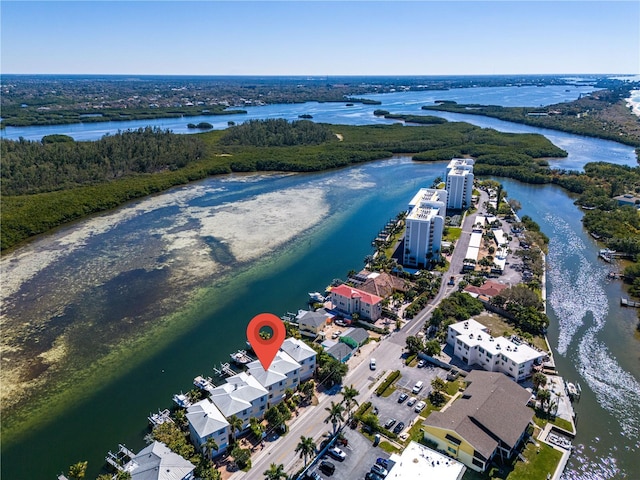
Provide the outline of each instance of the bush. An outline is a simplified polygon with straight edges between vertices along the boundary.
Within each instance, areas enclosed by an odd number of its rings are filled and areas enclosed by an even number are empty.
[[[400,372],[401,371],[398,370],[391,372],[387,377],[380,385],[376,390],[376,395],[379,396],[383,394],[390,385],[400,377]]]

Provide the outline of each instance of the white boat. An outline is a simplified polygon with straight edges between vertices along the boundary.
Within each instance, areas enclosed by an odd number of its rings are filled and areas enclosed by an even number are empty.
[[[198,388],[202,390],[209,391],[213,389],[214,387],[211,377],[209,377],[205,378],[201,376],[198,376],[194,378],[194,385]]]
[[[180,394],[176,394],[173,396],[173,400],[179,407],[186,408],[192,405],[189,399],[185,394],[181,393]]]
[[[154,426],[160,425],[166,422],[173,422],[170,416],[170,410],[166,409],[150,415],[148,419],[151,425]]]
[[[325,301],[325,297],[318,292],[310,292],[308,294],[310,298],[310,302],[315,303],[322,303]]]
[[[249,363],[254,360],[249,356],[247,355],[246,351],[242,350],[238,350],[237,352],[230,354],[232,360],[237,364],[244,365]]]

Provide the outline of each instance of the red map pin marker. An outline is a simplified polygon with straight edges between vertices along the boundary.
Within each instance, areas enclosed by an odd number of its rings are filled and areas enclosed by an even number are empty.
[[[286,337],[286,330],[282,321],[275,315],[268,313],[263,313],[254,317],[249,323],[246,331],[248,340],[262,365],[265,371],[269,368],[278,351]],[[260,336],[260,332],[264,327],[272,331],[270,338],[266,339]]]

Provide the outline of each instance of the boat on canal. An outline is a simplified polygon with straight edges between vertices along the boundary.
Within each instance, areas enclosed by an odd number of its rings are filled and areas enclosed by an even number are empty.
[[[240,365],[245,365],[249,363],[254,360],[247,354],[248,353],[244,350],[238,350],[237,352],[230,354],[230,356],[233,362]]]

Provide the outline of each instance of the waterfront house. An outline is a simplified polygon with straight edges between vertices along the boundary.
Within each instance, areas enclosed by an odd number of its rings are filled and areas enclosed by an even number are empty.
[[[375,321],[381,317],[382,313],[382,298],[364,291],[343,284],[336,287],[332,288],[330,296],[334,309],[348,315],[358,314],[363,319],[371,321]]]
[[[407,286],[404,280],[400,278],[385,272],[370,272],[364,269],[352,278],[355,282],[358,289],[371,294],[384,298],[390,297],[395,292],[407,292]]]
[[[142,450],[132,458],[130,464],[125,468],[131,475],[131,480],[190,480],[194,478],[193,474],[195,467],[192,463],[173,452],[163,443],[155,441]]]
[[[301,340],[289,337],[282,343],[281,350],[285,352],[300,365],[299,376],[301,382],[309,379],[314,375],[316,367],[316,351]]]
[[[476,365],[490,372],[501,372],[518,382],[530,377],[533,373],[534,366],[541,364],[546,354],[518,341],[513,341],[505,337],[494,337],[489,334],[486,327],[473,319],[469,319],[450,325],[447,332],[447,343],[453,348],[455,356],[460,359],[468,366]]]
[[[323,308],[316,311],[312,311],[300,310],[296,318],[301,335],[312,337],[314,338],[321,334],[331,317]]]
[[[480,472],[485,471],[494,458],[506,460],[512,458],[524,438],[534,412],[526,406],[532,394],[500,373],[473,371],[465,377],[468,384],[461,397],[455,400],[445,411],[433,411],[423,423],[424,439],[437,443],[437,449],[443,451],[472,469]]]
[[[636,197],[635,195],[631,194],[624,194],[613,197],[614,200],[616,200],[619,206],[625,206],[640,207],[640,197]]]
[[[247,365],[250,376],[258,381],[262,387],[268,391],[267,409],[278,403],[283,399],[286,389],[290,389],[295,390],[300,383],[300,377],[301,365],[293,359],[290,355],[283,351],[278,351],[268,370],[265,371],[262,365],[259,361],[252,362]]]
[[[227,378],[224,384],[214,388],[211,393],[211,400],[220,411],[227,418],[234,415],[243,421],[242,431],[249,427],[249,420],[251,417],[262,418],[267,408],[269,392],[263,387],[257,379],[244,372]]]
[[[212,457],[224,453],[228,446],[230,430],[229,423],[223,414],[214,404],[211,399],[207,398],[194,404],[187,408],[186,416],[189,426],[190,437],[194,445],[204,454],[205,452],[207,440],[211,437],[216,443],[219,448],[208,453]]]

